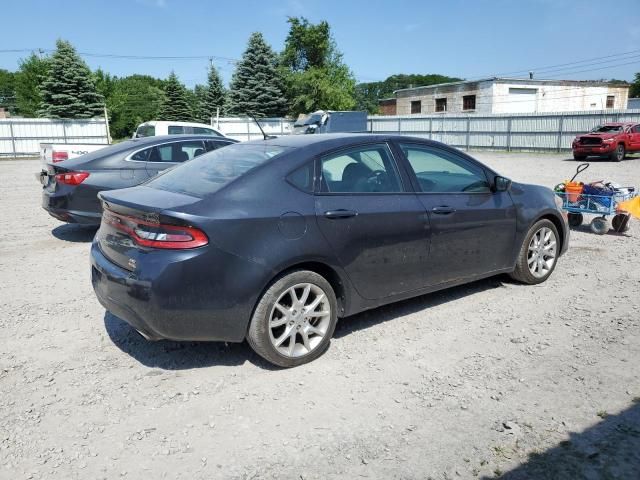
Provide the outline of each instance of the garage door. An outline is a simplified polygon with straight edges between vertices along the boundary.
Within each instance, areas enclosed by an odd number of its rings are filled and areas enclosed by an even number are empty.
[[[505,113],[531,113],[536,112],[536,105],[537,89],[533,88],[509,88],[508,101],[504,106]]]

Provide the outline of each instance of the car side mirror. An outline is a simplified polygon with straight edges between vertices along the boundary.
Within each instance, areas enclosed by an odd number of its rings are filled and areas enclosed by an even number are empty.
[[[499,192],[507,191],[511,187],[512,181],[506,177],[500,176],[499,175],[494,177],[494,191]]]

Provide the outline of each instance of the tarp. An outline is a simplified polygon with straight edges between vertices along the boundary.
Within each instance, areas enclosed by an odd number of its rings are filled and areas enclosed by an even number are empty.
[[[617,208],[620,211],[625,211],[637,218],[640,219],[640,196],[633,197],[635,198],[618,203]]]

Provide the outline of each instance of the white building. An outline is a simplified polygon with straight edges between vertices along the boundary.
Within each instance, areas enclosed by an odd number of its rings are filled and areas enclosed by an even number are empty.
[[[464,81],[398,90],[394,92],[395,98],[395,113],[392,105],[393,99],[384,100],[383,114],[395,114],[399,115],[445,113],[461,113],[498,114],[623,109],[627,108],[629,85],[592,81],[519,79],[509,78],[489,78],[475,81]]]

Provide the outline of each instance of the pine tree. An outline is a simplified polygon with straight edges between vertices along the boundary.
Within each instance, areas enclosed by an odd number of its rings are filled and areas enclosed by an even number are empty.
[[[198,84],[194,86],[193,93],[193,101],[192,110],[194,115],[194,119],[199,122],[208,124],[210,121],[210,116],[207,109],[207,92],[208,90],[206,86]]]
[[[176,74],[172,71],[165,84],[164,92],[165,94],[165,100],[159,114],[159,120],[190,121],[193,119],[193,113],[187,97],[186,88],[180,82]]]
[[[90,69],[77,53],[73,46],[69,42],[59,39],[56,43],[56,50],[51,58],[46,77],[41,86],[42,96],[42,116],[53,118],[89,118],[103,115],[104,100],[97,92]]]
[[[262,35],[256,32],[251,35],[247,48],[233,75],[230,87],[229,102],[230,113],[237,115],[243,115],[250,114],[261,117],[272,117],[283,116],[287,110],[287,102],[283,94],[283,82],[281,74],[277,67],[277,58],[270,46],[266,43]]]
[[[221,114],[224,114],[225,99],[226,93],[220,76],[216,68],[211,64],[208,74],[208,82],[207,86],[205,104],[203,108],[203,111],[207,118],[206,123],[210,123],[210,118],[216,115],[218,108]]]

